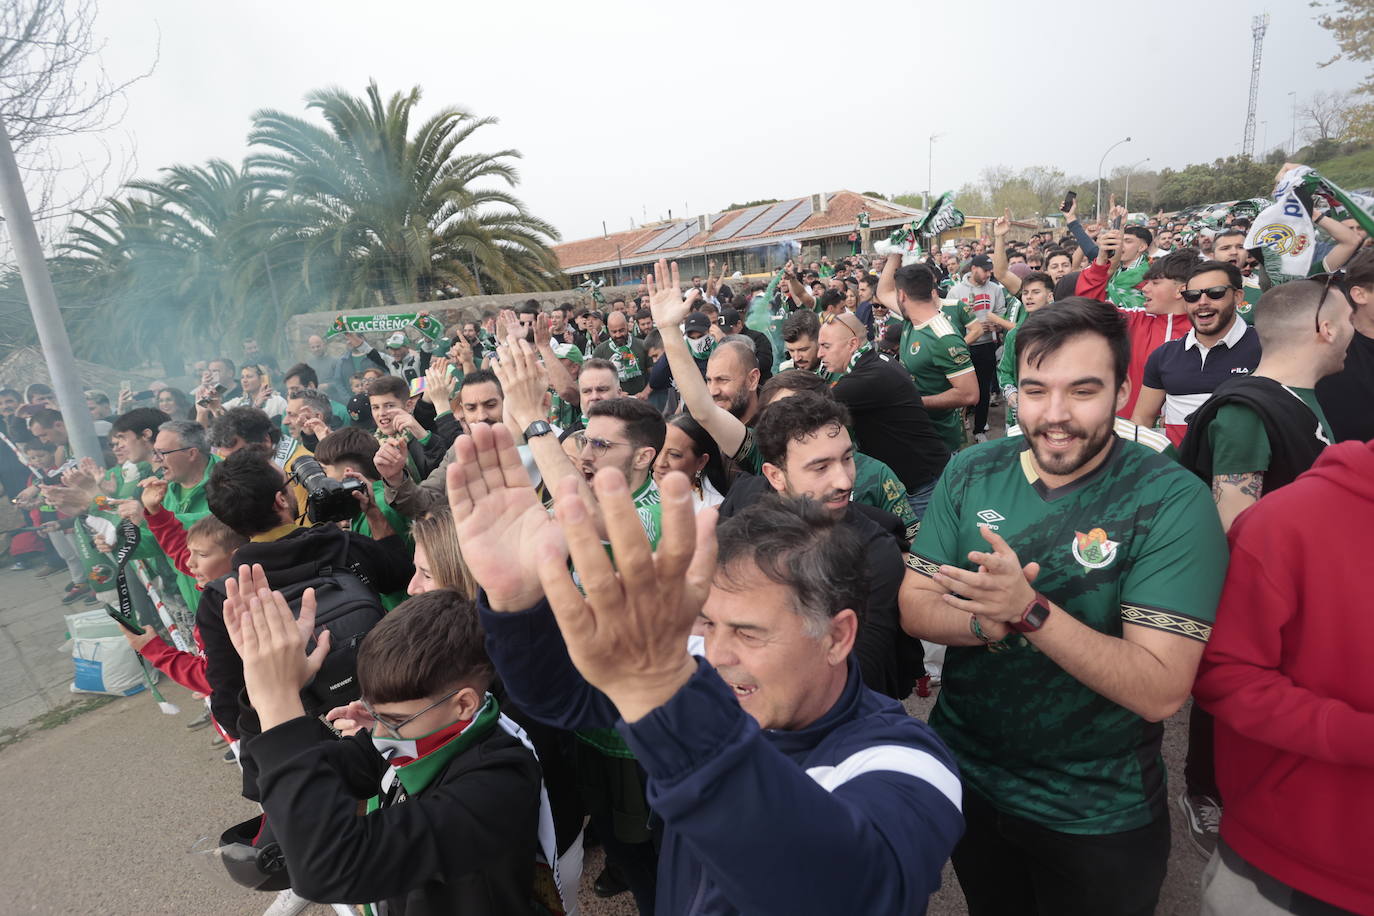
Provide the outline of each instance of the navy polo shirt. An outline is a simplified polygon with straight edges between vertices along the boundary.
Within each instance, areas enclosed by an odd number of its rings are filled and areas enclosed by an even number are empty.
[[[1165,432],[1176,447],[1181,443],[1187,430],[1187,418],[1202,405],[1221,382],[1234,376],[1252,373],[1260,360],[1261,348],[1258,333],[1237,315],[1226,335],[1209,348],[1197,342],[1195,330],[1190,330],[1185,337],[1164,343],[1151,353],[1145,364],[1143,386],[1165,391],[1163,414]]]

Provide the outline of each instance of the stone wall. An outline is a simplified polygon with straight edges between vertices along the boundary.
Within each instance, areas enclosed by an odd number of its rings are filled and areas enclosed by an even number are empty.
[[[578,307],[593,305],[592,297],[581,289],[560,291],[464,297],[421,304],[402,304],[386,307],[354,310],[346,313],[352,315],[369,315],[426,311],[440,320],[446,330],[467,320],[478,320],[501,309],[514,308],[532,299],[540,303],[541,308],[547,311],[562,303]],[[308,355],[306,341],[311,334],[323,335],[332,325],[339,312],[300,313],[289,319],[283,331],[279,357],[283,366],[302,360]],[[639,294],[641,286],[602,287],[602,293],[607,301],[622,297],[631,298]],[[342,335],[327,339],[330,355],[342,356],[347,346]],[[381,346],[381,339],[370,339],[374,345]]]

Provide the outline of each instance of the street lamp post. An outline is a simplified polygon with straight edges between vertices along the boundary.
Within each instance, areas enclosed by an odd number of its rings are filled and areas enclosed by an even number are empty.
[[[1097,196],[1095,214],[1095,218],[1100,219],[1101,214],[1102,190],[1102,171],[1105,160],[1112,150],[1125,143],[1130,142],[1132,138],[1128,136],[1122,140],[1116,142],[1105,151],[1099,163],[1098,177],[1097,182]]]
[[[933,193],[933,144],[936,139],[942,136],[942,134],[931,134],[928,138],[928,172],[927,189],[923,197],[924,203],[924,207],[928,212],[930,200],[929,194]]]
[[[1289,91],[1288,94],[1292,100],[1292,124],[1290,138],[1289,156],[1292,157],[1296,154],[1296,129],[1297,107],[1296,91]]]
[[[1146,157],[1128,167],[1126,175],[1125,190],[1123,206],[1129,211],[1129,188],[1131,175],[1138,166],[1146,162],[1150,161],[1150,157]]]

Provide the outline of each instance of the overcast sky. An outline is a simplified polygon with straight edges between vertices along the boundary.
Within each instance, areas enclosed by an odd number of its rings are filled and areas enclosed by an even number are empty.
[[[1046,164],[1091,177],[1108,145],[1130,134],[1134,139],[1112,153],[1105,170],[1151,157],[1145,168],[1176,167],[1238,152],[1244,128],[1251,60],[1250,21],[1259,5],[1170,0],[1128,4],[1058,0],[1054,3],[810,2],[581,3],[258,0],[212,5],[173,0],[105,0],[97,30],[109,39],[103,60],[114,78],[135,74],[160,53],[154,73],[128,90],[128,111],[115,139],[134,137],[141,177],[165,165],[244,156],[251,112],[264,106],[303,114],[302,96],[314,88],[336,84],[360,94],[371,77],[388,93],[421,85],[423,117],[448,104],[501,120],[472,139],[476,149],[521,149],[519,198],[570,240],[630,227],[630,221],[693,214],[749,199],[798,196],[822,190],[922,191],[926,185],[928,136],[936,132],[932,181],[939,191],[976,179],[983,166]],[[1292,98],[1356,84],[1362,65],[1317,66],[1337,50],[1305,1],[1272,2],[1261,80],[1257,149],[1287,145],[1292,123]]]

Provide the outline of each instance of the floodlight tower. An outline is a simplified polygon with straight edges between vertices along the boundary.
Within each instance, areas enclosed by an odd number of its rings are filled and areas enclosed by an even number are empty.
[[[1253,155],[1254,148],[1258,93],[1263,39],[1271,18],[1268,13],[1252,17],[1253,50],[1252,55],[1252,66],[1249,96],[1249,101],[1242,148],[1242,155],[1249,157]]]

